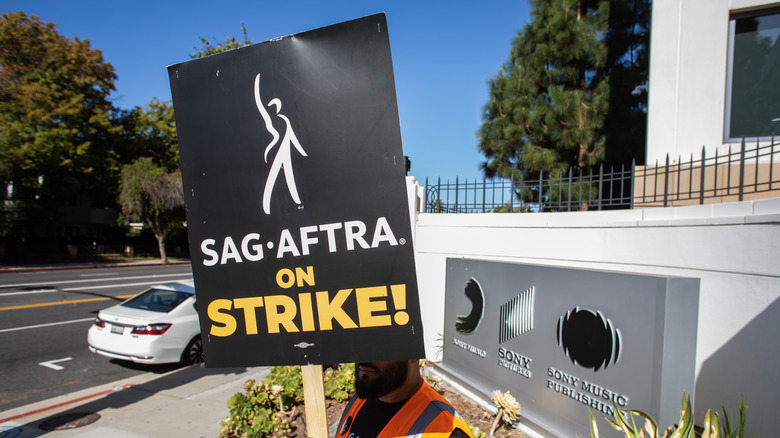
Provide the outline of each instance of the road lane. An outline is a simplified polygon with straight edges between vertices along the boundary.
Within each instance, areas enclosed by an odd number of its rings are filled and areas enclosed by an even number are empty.
[[[98,311],[122,301],[124,297],[143,291],[150,285],[191,278],[190,267],[186,266],[107,269],[30,273],[0,274],[0,367],[0,412],[60,395],[129,377],[141,373],[170,371],[175,365],[158,366],[140,365],[109,359],[92,353],[87,349],[87,332]],[[55,292],[33,292],[43,287],[57,288]],[[52,367],[41,365],[53,362],[58,366]]]
[[[191,272],[181,273],[160,274],[143,276],[139,275],[95,279],[91,278],[80,278],[68,280],[61,279],[55,282],[48,282],[34,281],[15,283],[8,283],[0,288],[0,329],[10,328],[12,318],[7,315],[7,311],[38,307],[45,307],[74,304],[83,302],[98,301],[105,301],[99,308],[109,307],[111,300],[121,301],[153,285],[167,282],[191,279]]]

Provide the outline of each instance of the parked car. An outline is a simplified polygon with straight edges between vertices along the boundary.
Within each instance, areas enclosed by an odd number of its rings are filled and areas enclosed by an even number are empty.
[[[155,286],[119,304],[100,311],[88,332],[88,343],[90,351],[105,356],[139,363],[152,364],[179,362],[185,364],[199,363],[203,361],[202,346],[194,285],[192,281],[180,281]]]

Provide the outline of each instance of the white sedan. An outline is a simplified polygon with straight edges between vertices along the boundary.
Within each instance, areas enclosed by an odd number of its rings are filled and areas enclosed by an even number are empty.
[[[153,364],[179,362],[186,364],[203,362],[202,344],[193,281],[182,281],[155,286],[119,304],[100,311],[88,332],[88,343],[90,351],[108,357],[140,363]]]

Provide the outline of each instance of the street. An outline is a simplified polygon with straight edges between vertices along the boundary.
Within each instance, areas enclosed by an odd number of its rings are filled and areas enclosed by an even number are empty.
[[[160,373],[172,370],[179,365],[140,365],[107,358],[90,352],[87,347],[87,331],[99,310],[113,305],[155,284],[192,278],[190,264],[162,266],[146,266],[0,273],[0,371],[0,412],[57,396],[143,373]]]

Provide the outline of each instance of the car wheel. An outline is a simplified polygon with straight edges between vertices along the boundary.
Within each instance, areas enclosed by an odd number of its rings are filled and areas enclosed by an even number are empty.
[[[183,352],[181,362],[186,365],[201,363],[204,361],[202,343],[200,335],[199,335],[194,338],[190,342],[187,347]]]

